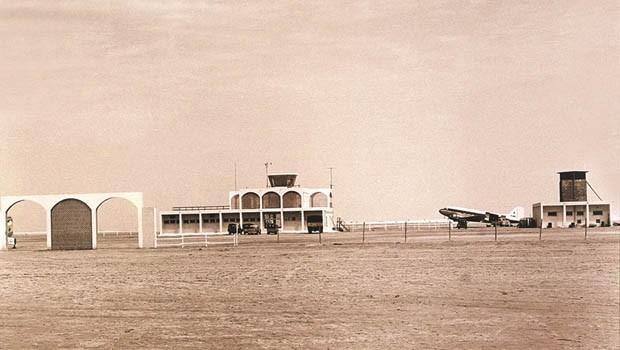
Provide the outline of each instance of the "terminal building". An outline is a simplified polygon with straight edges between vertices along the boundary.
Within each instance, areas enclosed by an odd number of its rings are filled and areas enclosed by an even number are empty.
[[[593,189],[592,190],[597,196],[600,201],[588,201],[588,187],[592,188],[587,181],[586,176],[587,171],[566,171],[564,172],[559,172],[560,178],[559,188],[560,196],[560,201],[552,203],[534,203],[532,209],[533,216],[537,224],[545,228],[559,227],[561,228],[590,226],[610,226],[611,222],[611,203],[602,201]]]
[[[279,227],[281,232],[307,232],[307,217],[312,216],[322,216],[324,231],[333,231],[334,227],[332,192],[330,188],[308,188],[300,187],[296,184],[297,174],[293,173],[268,174],[268,187],[262,188],[246,189],[229,192],[229,204],[220,206],[197,206],[173,207],[171,211],[160,211],[160,230],[161,234],[172,233],[226,233],[229,224],[255,223],[265,232],[265,222],[275,222]]]

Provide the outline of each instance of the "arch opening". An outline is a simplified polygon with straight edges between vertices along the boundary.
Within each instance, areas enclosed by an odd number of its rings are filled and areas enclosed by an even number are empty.
[[[231,209],[239,209],[239,195],[237,194],[231,198],[231,204],[230,202]]]
[[[11,218],[12,222],[12,233],[7,232],[7,237],[12,235],[16,241],[16,247],[20,249],[29,249],[38,250],[47,248],[47,233],[46,210],[40,203],[26,199],[15,202],[5,211],[6,218]]]
[[[97,221],[97,247],[109,248],[124,247],[139,247],[138,234],[138,215],[137,211],[139,210],[133,202],[125,198],[119,197],[111,197],[102,201],[96,209]]]
[[[301,196],[299,193],[292,191],[288,191],[290,192],[285,193],[283,197],[283,207],[286,208],[301,208]]]
[[[243,195],[242,200],[242,209],[259,209],[260,207],[260,197],[255,193],[247,193]]]
[[[327,207],[328,205],[328,200],[327,195],[321,192],[318,192],[311,195],[310,206],[313,207]]]
[[[280,208],[281,204],[280,195],[274,192],[268,192],[263,195],[263,208],[273,209],[274,208]]]
[[[55,204],[51,211],[51,250],[80,250],[93,248],[92,231],[93,226],[92,217],[92,210],[87,204],[80,200],[72,198],[68,198],[62,200]]]

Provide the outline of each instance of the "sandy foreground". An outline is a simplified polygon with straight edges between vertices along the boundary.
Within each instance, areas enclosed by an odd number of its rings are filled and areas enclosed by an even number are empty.
[[[541,242],[537,232],[501,231],[497,243],[492,230],[453,232],[452,241],[437,233],[411,232],[406,244],[401,233],[367,233],[362,245],[359,232],[323,234],[319,245],[317,235],[281,234],[279,244],[274,236],[240,237],[240,245],[139,250],[136,237],[112,236],[99,238],[99,249],[88,251],[46,251],[44,236],[18,237],[18,249],[0,253],[0,349],[59,348],[170,349],[188,348],[237,349],[620,349],[620,249],[618,228],[592,230],[585,241],[582,231],[546,230]]]

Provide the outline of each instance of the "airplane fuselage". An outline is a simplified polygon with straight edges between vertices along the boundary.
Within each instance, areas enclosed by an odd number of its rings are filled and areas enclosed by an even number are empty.
[[[489,223],[495,225],[500,225],[514,223],[518,223],[520,219],[523,215],[522,214],[523,209],[519,207],[512,210],[510,214],[501,214],[473,209],[458,207],[447,207],[439,210],[439,213],[454,221],[459,223],[458,227],[467,228],[466,222],[478,222]]]

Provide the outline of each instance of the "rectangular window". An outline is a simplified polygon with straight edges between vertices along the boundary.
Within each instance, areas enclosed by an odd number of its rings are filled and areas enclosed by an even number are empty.
[[[162,222],[165,224],[178,224],[179,222],[179,220],[177,216],[163,216],[162,218]]]
[[[583,216],[584,214],[584,212],[582,211],[577,211],[577,215],[579,216]]]
[[[581,224],[582,222],[581,218],[580,220],[579,218],[577,221],[577,224]]]
[[[573,216],[573,212],[571,211],[567,211],[566,214],[568,216]]]
[[[596,223],[599,224],[601,223],[601,220],[600,219],[596,219]]]
[[[603,215],[603,211],[601,210],[594,210],[593,213],[593,215],[597,216],[601,216]]]
[[[553,216],[553,217],[557,216],[557,212],[548,212],[548,216],[551,216],[549,217]]]

